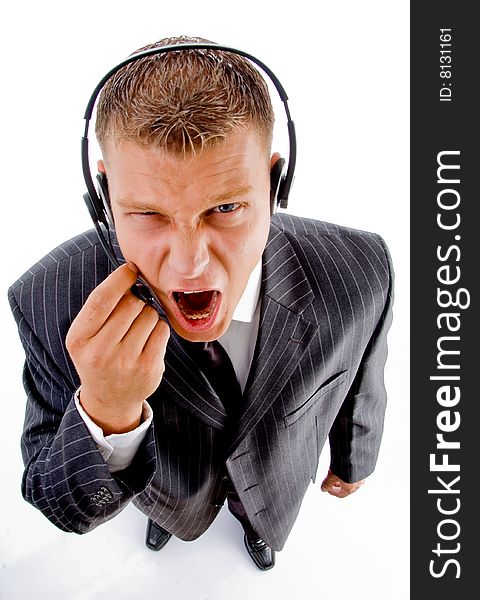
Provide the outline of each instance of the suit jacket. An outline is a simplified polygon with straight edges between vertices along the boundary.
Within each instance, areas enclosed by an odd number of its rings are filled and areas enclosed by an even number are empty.
[[[66,332],[92,290],[110,273],[110,266],[93,229],[61,245],[25,273],[9,290],[9,297],[26,355],[24,378],[27,400],[22,449],[25,466],[22,488],[23,495],[60,529],[83,534],[116,515],[131,501],[149,517],[183,540],[194,540],[203,533],[217,516],[230,484],[234,486],[256,531],[274,549],[281,550],[295,521],[306,490],[315,477],[321,448],[329,435],[332,471],[347,482],[362,480],[373,471],[379,450],[386,402],[383,373],[386,356],[386,336],[391,320],[392,270],[386,245],[378,235],[279,213],[272,218],[270,234],[263,258],[260,325],[252,365],[244,392],[241,417],[228,426],[222,403],[172,331],[165,358],[166,371],[159,387],[149,400],[154,412],[153,423],[128,469],[111,474],[73,403],[73,395],[81,382],[65,347]]]

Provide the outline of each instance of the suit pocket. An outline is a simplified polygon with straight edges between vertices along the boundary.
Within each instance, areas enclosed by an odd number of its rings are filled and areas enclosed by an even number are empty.
[[[295,410],[284,416],[284,423],[286,427],[291,425],[313,406],[314,406],[317,400],[338,386],[341,385],[346,378],[347,374],[347,370],[344,370],[334,375],[327,380],[300,406],[295,409]]]

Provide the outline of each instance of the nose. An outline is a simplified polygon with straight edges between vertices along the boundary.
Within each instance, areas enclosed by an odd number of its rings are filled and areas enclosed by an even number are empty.
[[[195,233],[178,231],[170,238],[168,262],[170,267],[176,275],[182,278],[189,279],[197,278],[202,275],[208,265],[210,260],[208,246],[208,242],[205,234],[199,231],[193,232]]]

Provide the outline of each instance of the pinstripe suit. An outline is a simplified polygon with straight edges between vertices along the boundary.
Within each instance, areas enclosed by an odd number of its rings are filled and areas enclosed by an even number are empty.
[[[387,248],[378,235],[279,213],[273,217],[268,241],[263,257],[260,327],[252,366],[244,392],[242,416],[235,425],[227,428],[224,408],[213,389],[183,349],[174,331],[168,343],[163,380],[150,400],[155,419],[129,468],[111,475],[71,399],[80,381],[65,347],[65,337],[71,323],[93,289],[109,274],[110,267],[93,230],[81,235],[55,249],[20,278],[8,292],[26,354],[24,383],[28,396],[22,446],[25,469],[22,494],[62,530],[84,533],[116,515],[130,500],[148,516],[182,540],[194,540],[206,530],[218,513],[232,482],[256,531],[274,550],[281,550],[295,521],[306,489],[315,478],[320,451],[329,435],[332,471],[347,482],[362,480],[374,470],[381,439],[386,398],[383,380],[387,332],[391,321],[392,271]]]

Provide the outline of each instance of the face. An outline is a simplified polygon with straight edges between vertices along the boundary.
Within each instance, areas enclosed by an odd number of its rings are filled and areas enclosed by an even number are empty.
[[[124,258],[136,264],[142,275],[156,293],[172,326],[179,335],[191,341],[210,341],[218,338],[226,331],[252,271],[262,255],[268,237],[270,222],[270,163],[277,159],[277,154],[269,161],[264,145],[252,130],[233,133],[220,145],[191,157],[184,157],[151,147],[142,147],[127,141],[109,142],[104,149],[104,162],[99,161],[99,170],[106,172],[116,232]]]

